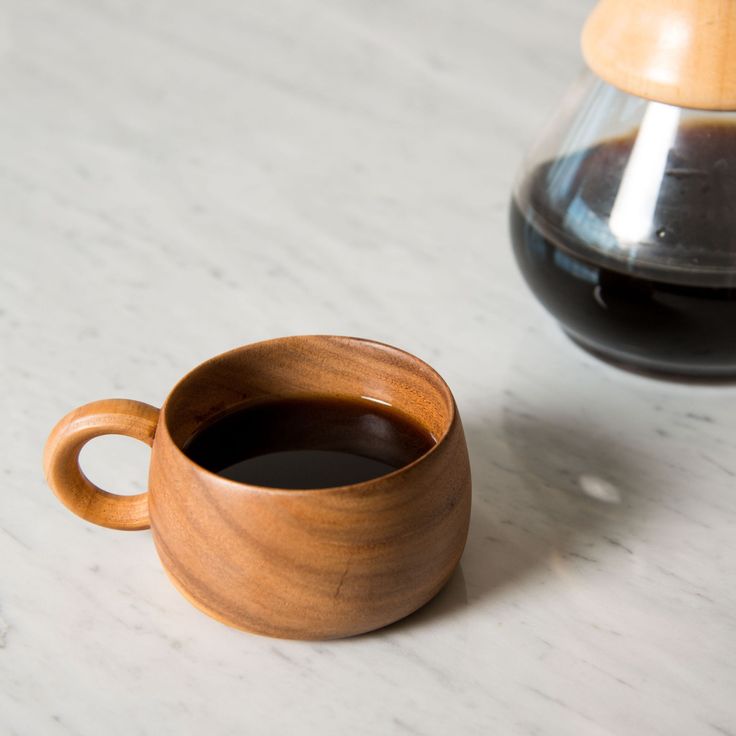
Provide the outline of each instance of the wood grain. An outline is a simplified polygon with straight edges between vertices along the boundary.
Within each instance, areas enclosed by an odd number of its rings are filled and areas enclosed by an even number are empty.
[[[97,402],[68,415],[51,435],[47,453],[50,483],[67,506],[84,518],[118,528],[143,528],[147,504],[154,541],[165,570],[180,591],[200,609],[231,626],[282,638],[321,639],[349,636],[382,627],[409,614],[431,599],[448,579],[460,559],[467,537],[471,500],[470,468],[463,430],[451,392],[439,375],[422,361],[393,347],[356,338],[310,336],[282,338],[239,348],[202,364],[179,382],[165,402],[156,428],[154,408],[135,403]],[[219,415],[259,400],[314,395],[366,397],[391,404],[433,433],[438,443],[418,460],[386,476],[350,486],[307,490],[281,490],[246,485],[217,476],[189,460],[182,448],[198,429]],[[125,500],[99,490],[82,476],[75,461],[83,442],[107,430],[150,439],[155,427],[148,497],[128,497],[127,515],[111,515]]]
[[[601,0],[587,21],[582,34],[582,49],[586,62],[597,75],[622,90],[641,97],[683,107],[717,110],[736,110],[736,4],[731,0]]]

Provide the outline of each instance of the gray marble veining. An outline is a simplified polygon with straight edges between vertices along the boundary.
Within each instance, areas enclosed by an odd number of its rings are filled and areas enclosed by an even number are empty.
[[[621,373],[576,350],[534,302],[513,264],[505,226],[508,195],[523,152],[578,69],[577,33],[591,3],[568,0],[343,2],[125,1],[0,1],[0,325],[2,377],[0,563],[0,732],[10,734],[442,734],[736,734],[736,492],[736,388],[669,385]],[[243,342],[300,332],[348,333],[385,340],[414,352],[440,369],[456,393],[471,447],[475,504],[469,542],[461,567],[437,599],[405,622],[364,637],[332,643],[281,642],[229,630],[194,610],[165,580],[148,533],[118,533],[87,525],[64,510],[43,483],[39,459],[46,433],[65,410],[92,399],[119,395],[159,404],[176,379],[201,359]],[[145,488],[146,447],[114,438],[88,447],[82,460],[91,476],[112,490]]]

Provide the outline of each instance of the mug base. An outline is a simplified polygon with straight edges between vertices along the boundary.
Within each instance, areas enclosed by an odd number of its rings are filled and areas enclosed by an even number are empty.
[[[266,637],[288,640],[317,641],[335,640],[357,636],[382,629],[395,623],[413,614],[432,600],[445,586],[454,573],[459,561],[453,566],[450,572],[432,592],[426,599],[409,610],[398,615],[375,626],[337,633],[327,631],[323,632],[309,630],[297,631],[278,629],[266,629],[244,624],[239,621],[229,618],[194,596],[175,576],[168,568],[162,559],[162,566],[169,580],[179,593],[192,605],[203,613],[217,621],[228,626],[248,633]]]

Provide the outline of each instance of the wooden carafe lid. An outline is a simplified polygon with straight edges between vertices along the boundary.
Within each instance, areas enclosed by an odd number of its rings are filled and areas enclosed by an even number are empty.
[[[606,81],[626,92],[641,97],[683,107],[717,110],[736,110],[736,0],[600,0],[584,27],[582,38],[583,55],[592,71]]]

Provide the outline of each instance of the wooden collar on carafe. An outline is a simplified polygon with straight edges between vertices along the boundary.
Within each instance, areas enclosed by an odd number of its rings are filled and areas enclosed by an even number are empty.
[[[712,110],[736,110],[736,2],[732,0],[600,0],[584,27],[581,41],[584,58],[594,73],[617,88],[636,96],[682,107]]]

